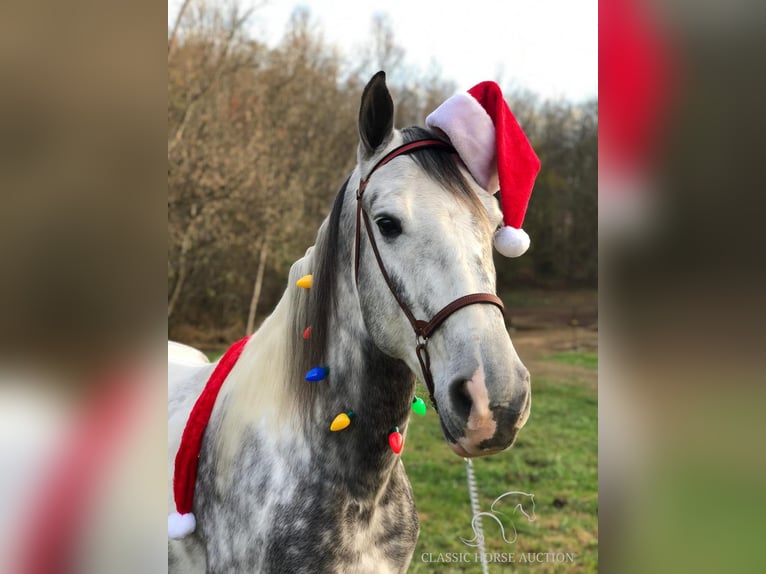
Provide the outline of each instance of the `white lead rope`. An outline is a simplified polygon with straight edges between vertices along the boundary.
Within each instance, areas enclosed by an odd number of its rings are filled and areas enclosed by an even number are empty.
[[[478,493],[472,460],[468,458],[464,458],[466,465],[466,472],[473,520],[472,523],[477,539],[478,549],[479,549],[482,568],[482,574],[488,574],[488,565],[486,556],[485,541],[481,520]]]

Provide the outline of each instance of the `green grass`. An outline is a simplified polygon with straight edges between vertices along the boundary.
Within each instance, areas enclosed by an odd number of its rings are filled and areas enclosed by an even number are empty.
[[[536,379],[533,389],[532,415],[513,448],[496,456],[474,459],[481,509],[487,511],[495,498],[508,491],[517,490],[534,494],[536,521],[530,522],[516,512],[512,521],[518,531],[517,541],[509,545],[502,540],[499,528],[491,519],[483,519],[488,552],[515,553],[515,564],[490,564],[489,572],[596,572],[598,564],[597,541],[597,389],[572,378],[564,381]],[[421,560],[421,554],[468,553],[472,555],[476,551],[462,543],[459,537],[472,538],[470,505],[465,474],[465,463],[450,450],[443,438],[436,413],[431,409],[425,417],[413,416],[409,427],[403,460],[412,484],[421,525],[421,533],[410,569],[411,573],[440,572],[481,572],[479,563],[458,564],[428,563]],[[565,552],[577,554],[574,563],[519,563],[519,553]],[[511,516],[514,506],[525,498],[507,498],[495,508]],[[509,533],[509,521],[502,519]],[[529,513],[530,505],[525,501],[524,507]],[[427,395],[421,387],[420,396]]]
[[[598,367],[598,355],[594,352],[581,352],[567,351],[544,356],[544,359],[558,362],[570,365],[596,370]]]

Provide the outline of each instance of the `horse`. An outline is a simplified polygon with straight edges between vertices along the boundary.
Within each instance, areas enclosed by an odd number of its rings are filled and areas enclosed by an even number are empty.
[[[427,381],[447,444],[460,457],[491,455],[509,448],[529,416],[531,397],[529,374],[512,345],[497,298],[491,236],[502,218],[496,200],[475,182],[441,135],[419,127],[393,129],[393,102],[381,71],[368,82],[360,100],[357,164],[336,196],[330,213],[319,228],[315,244],[290,268],[288,286],[276,308],[244,346],[217,398],[200,447],[194,502],[196,532],[181,540],[169,540],[169,572],[382,573],[406,572],[420,531],[412,490],[400,458],[386,442],[394,428],[406,438],[417,376]],[[216,364],[188,362],[169,364],[169,512],[175,511],[172,493],[173,461],[187,417]],[[335,433],[328,428],[337,414],[354,411],[347,429]],[[328,367],[325,381],[307,382],[303,375],[317,365]],[[314,278],[309,290],[296,284],[308,273]]]

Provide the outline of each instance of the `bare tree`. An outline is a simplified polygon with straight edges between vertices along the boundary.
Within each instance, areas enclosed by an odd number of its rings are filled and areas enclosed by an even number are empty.
[[[268,242],[263,239],[261,246],[258,268],[253,290],[250,306],[245,334],[249,334],[254,331],[254,327],[257,307],[262,288],[266,262],[266,259],[268,255]]]
[[[180,8],[175,20],[168,42],[168,58],[170,58],[171,53],[176,43],[176,39],[179,27],[185,13],[189,5],[191,0],[184,0]]]

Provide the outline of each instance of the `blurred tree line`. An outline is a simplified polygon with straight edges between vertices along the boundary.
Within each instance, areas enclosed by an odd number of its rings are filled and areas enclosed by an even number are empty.
[[[272,48],[252,37],[247,23],[254,16],[235,0],[220,4],[188,0],[181,6],[181,16],[168,34],[168,315],[170,338],[201,343],[226,342],[249,331],[269,313],[283,292],[290,265],[313,243],[316,232],[344,178],[355,163],[358,105],[364,84],[377,69],[385,69],[396,106],[396,126],[422,125],[426,115],[457,90],[457,85],[445,78],[435,63],[426,73],[408,65],[387,16],[373,17],[368,44],[350,63],[326,40],[306,9],[295,10],[279,43]],[[543,163],[524,226],[533,239],[531,250],[519,260],[497,259],[499,279],[514,284],[561,287],[596,285],[597,249],[597,103],[576,104],[560,101],[542,101],[528,92],[508,91],[508,100]]]

